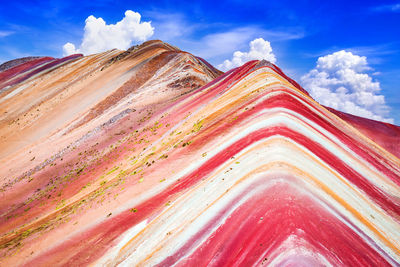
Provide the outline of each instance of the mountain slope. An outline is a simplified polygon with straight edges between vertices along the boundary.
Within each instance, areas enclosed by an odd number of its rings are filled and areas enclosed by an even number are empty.
[[[2,191],[4,202],[0,204],[2,219],[0,244],[3,256],[1,264],[52,265],[172,265],[286,265],[381,266],[398,264],[400,260],[400,159],[340,117],[345,117],[318,104],[296,83],[275,66],[267,62],[252,61],[217,78],[220,73],[202,60],[161,42],[150,42],[126,52],[113,51],[80,59],[71,64],[92,60],[97,63],[97,77],[80,82],[78,92],[95,91],[89,98],[100,93],[107,77],[130,73],[113,90],[91,105],[80,107],[86,95],[81,93],[68,105],[62,102],[59,109],[78,106],[79,115],[62,116],[61,128],[41,130],[47,140],[39,139],[4,160]],[[78,73],[83,74],[96,63],[89,63]],[[59,102],[46,100],[45,104],[52,107]],[[39,129],[49,124],[44,118]],[[48,111],[56,116],[60,121],[60,114]]]

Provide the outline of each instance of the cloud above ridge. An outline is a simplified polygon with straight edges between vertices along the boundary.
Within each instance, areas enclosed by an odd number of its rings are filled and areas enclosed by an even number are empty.
[[[141,16],[139,13],[129,10],[127,10],[123,19],[115,24],[107,24],[101,17],[97,18],[92,15],[89,16],[85,21],[84,33],[82,41],[77,49],[74,44],[69,42],[63,45],[63,55],[65,56],[76,53],[82,53],[86,55],[102,52],[111,49],[115,48],[124,50],[130,47],[132,44],[145,41],[153,35],[155,29],[151,26],[151,22],[141,22]]]
[[[394,123],[393,119],[388,117],[389,113],[389,108],[386,104],[384,96],[380,94],[380,83],[372,78],[368,73],[371,69],[368,64],[366,56],[359,56],[344,50],[343,50],[318,58],[316,67],[303,76],[301,79],[303,87],[310,93],[312,97],[322,104],[348,113],[376,120]]]
[[[242,65],[247,62],[251,60],[267,60],[273,63],[276,63],[276,58],[273,52],[269,41],[267,41],[262,38],[257,38],[250,42],[249,46],[250,48],[248,52],[237,51],[233,53],[233,56],[231,60],[225,60],[222,64],[218,65],[218,68],[224,71],[230,70],[231,69]]]

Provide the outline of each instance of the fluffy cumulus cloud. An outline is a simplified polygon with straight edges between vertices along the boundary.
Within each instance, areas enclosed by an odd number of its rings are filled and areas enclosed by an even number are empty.
[[[101,17],[97,18],[92,15],[87,18],[85,22],[83,41],[77,49],[74,44],[68,42],[63,47],[63,54],[68,55],[76,53],[91,54],[100,52],[115,48],[120,49],[127,49],[134,43],[145,41],[154,34],[154,29],[151,25],[151,22],[141,22],[141,16],[139,13],[127,10],[123,19],[115,24],[107,24]]]
[[[390,108],[386,105],[384,96],[380,94],[381,89],[379,82],[373,79],[368,73],[371,69],[368,65],[366,57],[355,55],[350,52],[342,50],[332,54],[318,58],[316,67],[301,78],[303,87],[319,102],[324,105],[352,114],[372,119],[393,123],[393,119],[388,118]]]
[[[251,60],[260,60],[264,59],[274,63],[276,62],[276,58],[272,50],[270,43],[262,38],[257,38],[250,42],[250,51],[246,52],[237,51],[233,53],[233,56],[231,60],[225,60],[222,64],[218,65],[218,68],[225,71],[242,65],[247,62]]]

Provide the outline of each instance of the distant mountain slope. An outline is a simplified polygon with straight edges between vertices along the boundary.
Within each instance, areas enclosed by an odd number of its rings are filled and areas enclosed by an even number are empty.
[[[42,58],[38,56],[33,56],[31,57],[25,57],[12,60],[5,62],[0,65],[0,72],[2,72],[9,69],[27,62],[35,60]]]
[[[390,266],[400,264],[400,161],[397,147],[389,142],[398,138],[397,126],[364,120],[323,107],[313,100],[306,91],[274,65],[265,61],[252,61],[223,74],[205,61],[160,41],[151,41],[125,51],[114,50],[90,56],[68,59],[59,66],[36,74],[12,86],[0,95],[0,149],[1,165],[0,172],[2,200],[0,204],[0,265],[5,266],[15,265],[36,266],[117,266],[197,266],[267,265],[276,266]]]
[[[325,107],[329,110],[336,115],[350,124],[362,133],[381,146],[399,158],[400,158],[400,127],[392,124],[373,120],[369,119],[338,111],[328,107]]]

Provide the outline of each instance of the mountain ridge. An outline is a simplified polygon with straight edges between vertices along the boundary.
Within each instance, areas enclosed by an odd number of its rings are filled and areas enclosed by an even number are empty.
[[[10,101],[28,90],[32,93],[42,85],[75,82],[71,87],[54,87],[54,91],[70,96],[69,101],[50,101],[45,97],[47,103],[60,105],[59,110],[77,109],[79,102],[105,91],[104,95],[58,126],[45,131],[42,138],[1,159],[1,189],[4,201],[0,205],[0,251],[3,257],[0,264],[35,265],[177,265],[266,264],[275,265],[301,262],[307,265],[397,265],[400,259],[399,235],[400,231],[400,163],[397,147],[388,145],[392,133],[386,127],[397,133],[397,126],[377,123],[381,135],[375,140],[367,119],[361,121],[320,105],[299,85],[283,73],[277,66],[265,61],[252,61],[223,74],[201,59],[154,40],[127,52],[114,50],[76,59],[38,78],[48,81],[40,86],[31,84],[4,102],[22,108],[24,102]],[[40,116],[55,113],[57,120],[66,117],[49,110]],[[48,118],[36,121],[40,130]],[[144,82],[137,80],[147,75]],[[15,121],[11,131],[17,128]]]

